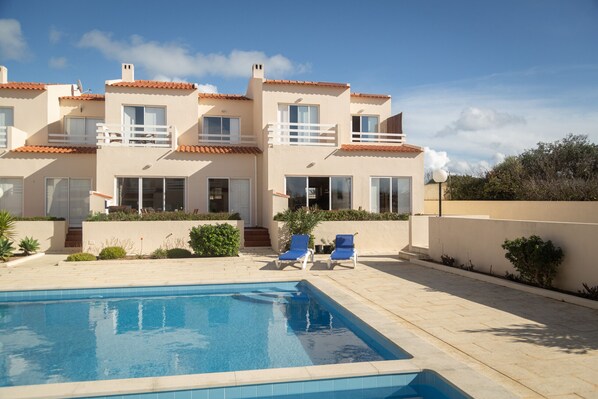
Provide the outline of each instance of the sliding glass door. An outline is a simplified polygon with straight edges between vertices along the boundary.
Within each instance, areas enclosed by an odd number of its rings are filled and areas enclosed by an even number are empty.
[[[286,179],[286,193],[289,197],[288,206],[291,209],[298,209],[304,207],[315,207],[322,210],[351,209],[351,204],[352,183],[351,177],[345,176],[324,177],[320,176],[301,177],[289,176]]]
[[[86,219],[90,211],[89,202],[89,193],[91,189],[91,179],[61,178],[46,178],[46,216],[62,217],[67,220],[70,227],[81,227],[82,221]]]
[[[212,213],[219,212],[239,213],[246,225],[251,225],[250,198],[250,183],[249,179],[217,178],[208,178],[208,211]]]

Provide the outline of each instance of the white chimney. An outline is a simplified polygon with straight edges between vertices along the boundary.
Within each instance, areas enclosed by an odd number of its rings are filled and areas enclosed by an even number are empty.
[[[252,78],[264,79],[264,68],[263,64],[253,64],[252,69]]]
[[[3,84],[8,83],[8,71],[7,67],[3,66],[0,66],[0,84]]]
[[[134,76],[134,66],[133,64],[129,64],[123,63],[122,66],[122,81],[125,82],[133,82],[135,81]]]

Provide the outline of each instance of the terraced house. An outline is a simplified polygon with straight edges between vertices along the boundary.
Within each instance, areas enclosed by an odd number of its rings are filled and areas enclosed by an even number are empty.
[[[133,64],[123,64],[121,79],[106,81],[104,94],[83,94],[77,85],[9,82],[7,68],[0,67],[0,207],[17,215],[30,216],[48,215],[65,217],[71,227],[78,227],[89,212],[119,209],[166,211],[239,212],[247,226],[268,226],[274,214],[288,207],[316,206],[322,209],[360,208],[376,212],[405,212],[418,213],[423,211],[423,154],[420,148],[406,143],[400,114],[391,116],[391,99],[389,95],[353,93],[349,84],[265,79],[264,65],[254,64],[245,95],[200,93],[196,84],[140,80],[135,80]]]

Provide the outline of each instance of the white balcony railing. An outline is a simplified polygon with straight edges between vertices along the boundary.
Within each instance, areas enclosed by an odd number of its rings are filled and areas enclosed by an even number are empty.
[[[0,148],[7,148],[7,144],[8,142],[7,137],[7,133],[8,129],[7,126],[0,126]]]
[[[338,129],[336,124],[289,123],[280,122],[278,123],[272,123],[268,125],[268,144],[279,145],[319,146],[336,146]]]
[[[104,124],[98,124],[97,137],[97,146],[115,146],[138,147],[153,147],[174,148],[176,145],[176,127],[163,125],[126,125]]]
[[[254,135],[214,134],[200,134],[199,137],[199,143],[202,143],[214,145],[256,145],[256,139]]]
[[[77,146],[78,145],[96,145],[97,140],[95,135],[84,134],[54,133],[48,133],[48,142],[51,144],[64,144]]]
[[[403,144],[405,141],[405,134],[399,133],[391,133],[369,132],[359,133],[361,132],[352,132],[351,143],[380,143],[399,144]]]

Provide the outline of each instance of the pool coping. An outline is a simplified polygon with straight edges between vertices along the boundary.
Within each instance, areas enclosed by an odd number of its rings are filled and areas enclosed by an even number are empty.
[[[85,397],[99,397],[140,393],[161,392],[207,388],[317,380],[363,376],[396,374],[418,372],[425,370],[433,370],[460,389],[474,398],[505,399],[517,397],[496,382],[478,372],[404,328],[397,328],[397,321],[389,319],[370,306],[363,298],[353,295],[332,281],[318,276],[305,275],[274,278],[212,280],[190,285],[246,283],[256,283],[306,281],[333,302],[342,307],[392,342],[414,357],[410,359],[309,366],[170,376],[30,385],[0,388],[0,398],[5,397],[15,399],[61,399]],[[109,286],[97,287],[78,287],[82,289],[97,288],[124,287],[121,283]],[[126,287],[148,287],[156,285],[133,284]]]

